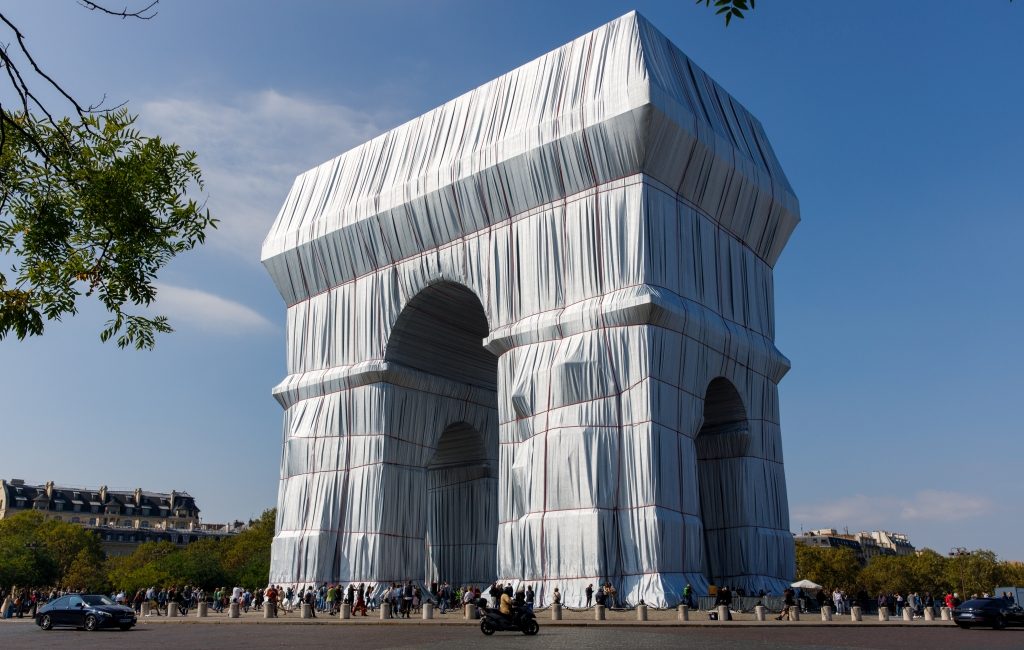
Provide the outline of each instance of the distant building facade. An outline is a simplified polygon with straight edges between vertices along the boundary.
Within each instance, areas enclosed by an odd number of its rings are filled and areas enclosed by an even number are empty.
[[[244,526],[240,521],[229,524],[205,524],[200,521],[199,510],[193,497],[183,492],[158,493],[136,489],[132,491],[109,490],[105,485],[96,489],[60,487],[49,481],[42,485],[31,485],[20,479],[0,480],[0,520],[27,511],[37,511],[47,518],[80,525],[96,533],[108,555],[129,555],[140,543],[166,541],[181,547],[200,539],[218,539],[238,531]]]
[[[847,548],[853,551],[861,564],[865,564],[875,557],[884,555],[895,556],[915,555],[916,550],[905,534],[886,531],[865,531],[854,533],[840,532],[833,528],[804,531],[795,536],[795,542],[806,546],[840,548]]]

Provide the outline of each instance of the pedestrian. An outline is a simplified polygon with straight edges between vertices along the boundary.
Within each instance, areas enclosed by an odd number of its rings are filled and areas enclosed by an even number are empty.
[[[692,585],[687,582],[683,590],[683,597],[684,603],[688,608],[692,609],[694,608],[693,595]]]
[[[407,582],[402,592],[402,614],[404,618],[410,618],[411,611],[413,606],[414,590],[411,582]]]
[[[333,584],[328,587],[325,597],[329,616],[335,616],[337,613],[335,605],[336,602],[337,592]]]
[[[365,596],[366,598],[366,588],[364,583],[360,583],[356,593],[356,603],[354,611],[353,609],[353,614],[361,612],[364,617],[368,616],[367,611]]]
[[[785,588],[783,593],[784,601],[784,608],[776,618],[776,620],[792,620],[790,615],[791,607],[795,606],[795,593],[790,587]]]
[[[315,619],[316,615],[316,596],[313,590],[312,584],[307,589],[303,600],[304,604],[308,605],[310,610],[310,616]]]
[[[593,592],[594,592],[592,583],[587,586],[585,591],[586,599],[586,608],[590,608],[592,605]]]

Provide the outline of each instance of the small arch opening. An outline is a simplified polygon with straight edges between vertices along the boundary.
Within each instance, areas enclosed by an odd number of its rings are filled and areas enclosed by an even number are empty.
[[[729,380],[719,377],[710,382],[705,395],[702,426],[695,439],[699,491],[705,550],[704,573],[709,580],[719,585],[732,574],[730,557],[740,555],[744,549],[737,526],[745,508],[745,499],[739,488],[742,457],[746,455],[749,444],[749,425],[746,410],[739,392]]]
[[[497,493],[496,458],[491,457],[486,448],[484,436],[468,423],[460,422],[448,426],[441,435],[433,457],[427,466],[427,528],[425,538],[426,557],[425,582],[429,585],[445,580],[453,585],[484,584],[493,580],[496,570],[497,515]]]

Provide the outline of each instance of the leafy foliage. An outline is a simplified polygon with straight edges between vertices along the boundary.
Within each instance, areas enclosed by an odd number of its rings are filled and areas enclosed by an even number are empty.
[[[857,583],[857,576],[861,569],[855,554],[851,549],[841,548],[827,548],[815,547],[798,544],[796,548],[796,570],[799,577],[809,579],[819,584],[837,587],[848,591],[854,589]]]
[[[716,15],[724,15],[725,25],[729,25],[733,17],[740,19],[744,18],[746,12],[753,10],[756,4],[756,0],[696,0],[696,4],[703,4],[707,7],[712,7],[712,2]]]
[[[230,584],[251,586],[266,584],[269,578],[271,545],[275,529],[276,509],[268,509],[243,532],[226,540],[221,557],[221,564]]]
[[[915,591],[936,594],[953,591],[969,594],[990,592],[998,586],[1024,585],[1024,562],[1000,562],[994,552],[985,549],[966,552],[954,557],[948,557],[926,548],[911,556],[878,556],[861,567],[851,549],[814,547],[798,544],[796,548],[797,577],[810,579],[830,589],[838,587],[849,592],[862,589],[871,594]]]
[[[99,336],[104,342],[114,336],[119,347],[153,348],[156,333],[172,331],[166,317],[128,313],[129,306],[148,306],[156,296],[155,274],[177,255],[204,242],[206,230],[217,223],[206,210],[186,193],[204,186],[195,153],[164,142],[158,137],[144,137],[133,126],[136,118],[121,108],[112,112],[83,115],[79,121],[37,118],[28,113],[4,111],[2,149],[0,153],[0,255],[14,259],[9,276],[0,271],[0,340],[12,333],[21,339],[44,333],[44,321],[56,321],[77,313],[80,298],[95,296],[111,316]]]
[[[130,556],[110,559],[107,564],[107,579],[116,588],[131,591],[152,586],[191,585],[212,589],[219,587],[242,585],[252,588],[266,584],[269,580],[270,560],[270,548],[274,532],[276,509],[266,511],[245,530],[240,533],[218,540],[201,540],[181,549],[167,542],[141,544]]]
[[[200,540],[181,549],[166,541],[140,544],[130,556],[105,558],[99,538],[94,533],[78,525],[47,518],[36,511],[24,512],[0,521],[0,584],[6,586],[60,586],[65,588],[104,592],[113,589],[135,590],[152,586],[191,585],[212,589],[224,586],[244,585],[253,588],[267,584],[269,579],[270,549],[275,527],[276,509],[266,511],[244,531],[218,540]]]
[[[94,534],[77,525],[46,519],[38,512],[24,512],[0,521],[0,585],[68,585],[67,579],[84,580],[89,579],[97,582],[83,582],[79,586],[101,588],[106,587],[103,575],[88,575],[85,566],[102,567],[104,557],[99,540]]]

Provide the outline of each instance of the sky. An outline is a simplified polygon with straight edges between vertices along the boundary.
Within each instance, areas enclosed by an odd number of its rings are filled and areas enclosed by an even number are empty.
[[[160,338],[154,352],[127,351],[98,341],[105,313],[86,303],[78,317],[49,325],[43,337],[0,340],[0,477],[71,485],[190,492],[209,522],[253,517],[276,502],[283,412],[269,392],[285,375],[284,305],[259,261],[260,245],[297,174],[636,8],[760,119],[801,202],[802,221],[775,268],[777,345],[794,366],[780,384],[783,439],[792,528],[885,529],[907,532],[913,544],[947,552],[954,546],[994,549],[1003,559],[1024,560],[1024,500],[1021,491],[1024,295],[1020,245],[1024,238],[1024,130],[1019,113],[1024,101],[1024,6],[999,0],[912,3],[797,0],[766,2],[727,29],[712,12],[691,2],[543,1],[192,2],[164,0],[152,21],[120,20],[88,11],[72,1],[1,2],[2,11],[21,29],[40,64],[81,100],[128,104],[143,130],[198,151],[209,207],[222,222],[205,247],[179,257],[161,274],[155,312],[168,315],[177,332]]]

